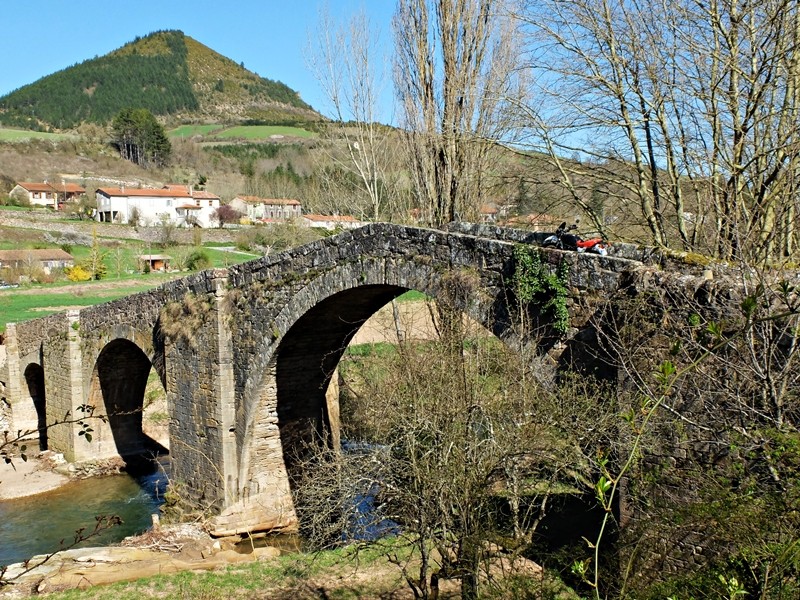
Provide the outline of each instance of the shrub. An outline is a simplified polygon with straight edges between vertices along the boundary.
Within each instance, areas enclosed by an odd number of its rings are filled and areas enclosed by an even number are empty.
[[[66,267],[64,271],[67,277],[70,281],[77,282],[87,281],[92,278],[92,274],[80,265],[76,265],[72,267]]]
[[[210,268],[212,264],[211,260],[206,252],[201,249],[196,249],[186,258],[186,267],[190,270],[202,270]]]

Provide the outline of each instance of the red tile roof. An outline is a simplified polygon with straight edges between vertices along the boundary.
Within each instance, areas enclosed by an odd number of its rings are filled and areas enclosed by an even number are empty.
[[[180,198],[191,198],[187,190],[165,189],[122,188],[98,188],[98,192],[110,197],[134,197],[132,196],[149,197]]]
[[[295,199],[273,199],[261,198],[256,196],[242,195],[235,197],[247,203],[260,204],[285,205],[299,206],[301,203]]]
[[[220,199],[220,197],[204,190],[196,190],[191,193],[193,198],[200,199]]]
[[[28,191],[35,192],[60,192],[75,193],[80,194],[85,193],[85,189],[78,185],[73,183],[53,184],[41,182],[19,182],[18,185]]]
[[[53,185],[53,188],[57,191],[61,192],[74,193],[80,194],[85,193],[86,190],[80,186],[76,184],[70,183],[61,184]]]
[[[355,218],[349,215],[328,215],[310,214],[306,214],[302,216],[308,220],[315,221],[345,222],[358,222]]]

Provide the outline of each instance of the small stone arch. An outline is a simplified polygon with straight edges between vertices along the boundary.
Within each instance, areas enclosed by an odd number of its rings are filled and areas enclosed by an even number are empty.
[[[107,415],[107,423],[92,423],[95,434],[92,441],[97,444],[93,454],[98,457],[121,456],[129,470],[139,470],[152,468],[152,458],[169,453],[166,448],[143,432],[144,395],[150,371],[153,365],[151,360],[139,346],[127,339],[117,338],[107,343],[98,354],[93,370],[87,404],[94,407],[95,414],[101,413]]]
[[[36,428],[38,432],[38,438],[39,450],[43,451],[48,449],[48,431],[46,409],[46,398],[44,369],[37,363],[31,363],[25,368],[24,377],[28,393],[32,401],[36,416]]]

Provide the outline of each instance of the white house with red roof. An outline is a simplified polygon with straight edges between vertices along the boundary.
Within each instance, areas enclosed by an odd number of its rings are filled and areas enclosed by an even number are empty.
[[[302,207],[300,201],[293,199],[270,199],[247,195],[238,195],[230,202],[229,206],[245,216],[252,222],[265,222],[286,221],[302,217]]]
[[[220,205],[220,199],[217,195],[201,190],[193,190],[191,186],[170,184],[158,189],[136,188],[100,188],[96,190],[97,211],[95,220],[103,222],[129,223],[135,214],[138,218],[138,222],[144,225],[154,225],[165,221],[174,223],[178,226],[185,227],[196,226],[206,228],[214,226],[213,215]]]

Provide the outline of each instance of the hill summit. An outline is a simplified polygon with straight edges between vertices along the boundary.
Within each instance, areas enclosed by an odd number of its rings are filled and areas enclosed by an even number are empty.
[[[263,78],[177,30],[155,32],[133,41],[106,55],[88,60],[42,78],[0,98],[0,124],[38,130],[74,128],[82,122],[107,123],[122,109],[127,107],[146,108],[154,114],[172,121],[209,122],[238,122],[253,121],[270,124],[292,124],[321,118],[296,92],[281,82]]]

